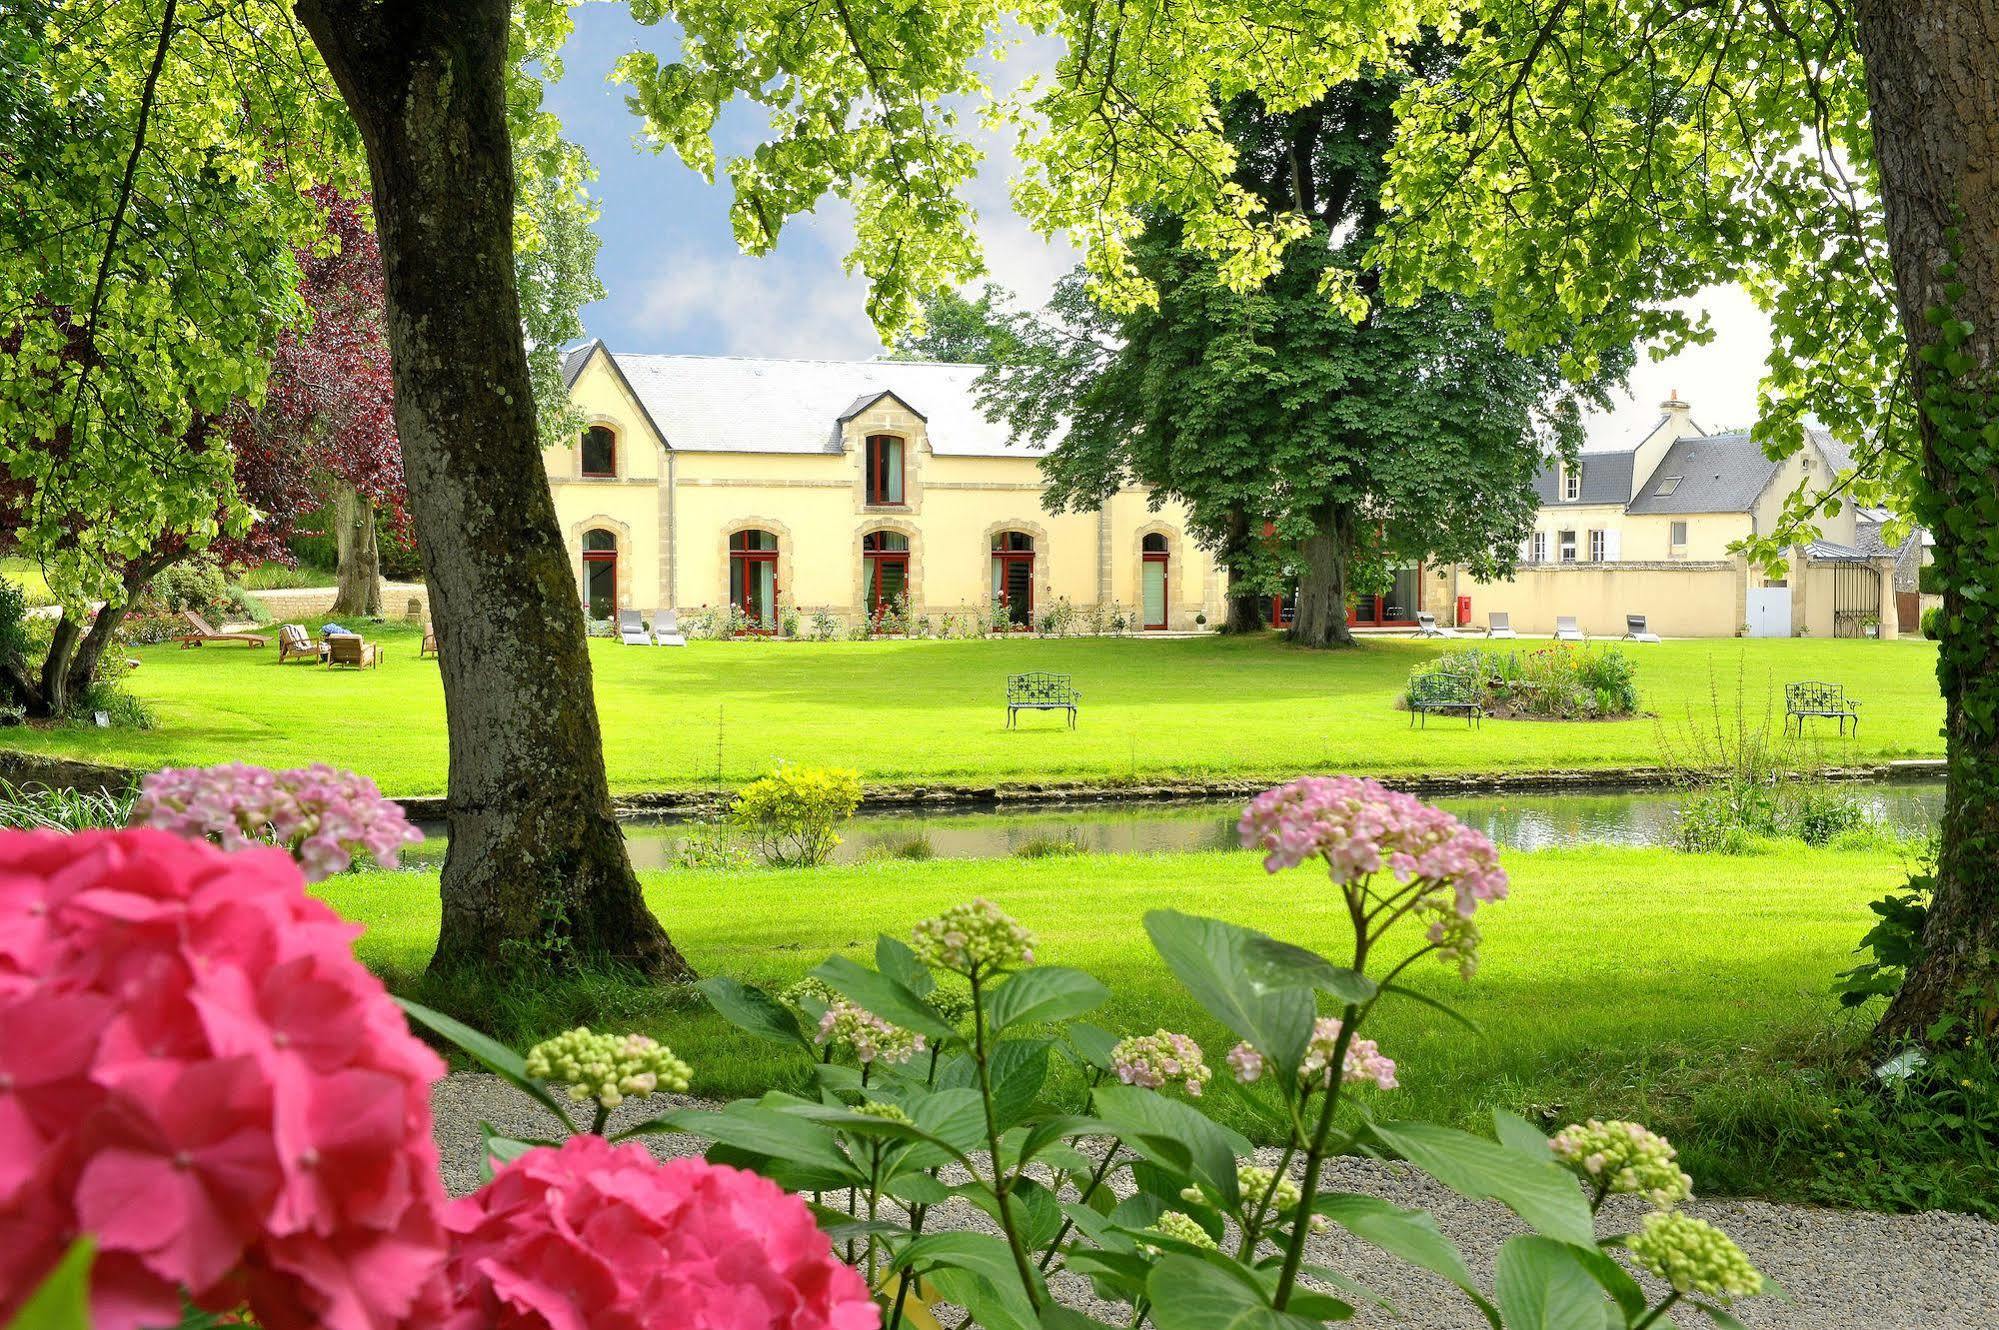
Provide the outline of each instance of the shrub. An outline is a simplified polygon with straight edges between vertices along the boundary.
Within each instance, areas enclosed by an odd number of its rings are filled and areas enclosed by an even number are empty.
[[[862,795],[858,773],[851,769],[781,764],[770,773],[746,785],[730,806],[729,821],[768,863],[785,866],[809,866],[825,862],[841,842],[835,827],[852,815]]]
[[[1745,792],[1734,787],[1719,786],[1698,791],[1687,798],[1676,817],[1674,830],[1675,842],[1681,850],[1693,853],[1746,854],[1759,849],[1759,841],[1776,833],[1767,799],[1760,810],[1754,798],[1746,801],[1741,797]]]
[[[1849,834],[1871,828],[1874,821],[1861,803],[1828,782],[1817,780],[1803,780],[1787,785],[1778,801],[1777,828],[1813,846],[1823,847]]]
[[[1926,608],[1920,614],[1920,632],[1924,638],[1932,641],[1940,640],[1943,626],[1943,610],[1940,605]]]
[[[1496,715],[1534,716],[1558,719],[1598,719],[1634,715],[1638,706],[1634,662],[1628,654],[1615,646],[1574,646],[1558,644],[1537,651],[1501,653],[1475,646],[1452,649],[1414,668],[1411,675],[1442,671],[1477,681],[1489,712]]]
[[[684,869],[707,870],[727,870],[751,867],[755,858],[729,825],[718,823],[693,823],[684,829],[675,854],[677,865]]]
[[[205,561],[185,561],[170,565],[157,574],[140,598],[140,604],[151,610],[173,615],[187,609],[202,613],[225,608],[229,602],[229,584],[218,566]]]
[[[1075,856],[1084,853],[1083,847],[1072,838],[1053,835],[1035,835],[1025,840],[1015,847],[1012,852],[1015,858],[1034,859]]]
[[[272,623],[272,617],[260,599],[249,593],[240,583],[231,583],[227,585],[224,605],[227,613],[233,618],[245,620],[260,626]]]
[[[1878,921],[1862,938],[1855,951],[1868,959],[1836,976],[1832,988],[1843,1006],[1856,1007],[1875,997],[1892,997],[1900,988],[1908,969],[1923,957],[1923,937],[1935,882],[1933,870],[1912,874],[1903,887],[1869,904]]]
[[[10,578],[0,576],[0,660],[16,654],[27,655],[29,643],[26,596],[22,588]]]
[[[838,637],[840,629],[839,621],[833,614],[823,609],[813,613],[811,620],[814,638],[823,641],[830,641]]]

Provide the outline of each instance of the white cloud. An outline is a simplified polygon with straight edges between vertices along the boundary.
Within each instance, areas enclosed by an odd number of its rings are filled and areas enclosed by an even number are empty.
[[[1771,344],[1769,321],[1742,287],[1711,287],[1675,305],[1692,312],[1705,310],[1716,333],[1712,341],[1657,361],[1643,350],[1629,378],[1630,389],[1616,409],[1586,421],[1590,448],[1627,448],[1658,416],[1658,404],[1674,394],[1690,404],[1692,419],[1708,433],[1749,426],[1756,417],[1757,391]]]

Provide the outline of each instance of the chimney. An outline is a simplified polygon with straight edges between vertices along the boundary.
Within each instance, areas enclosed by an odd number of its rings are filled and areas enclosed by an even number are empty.
[[[1667,399],[1660,403],[1660,408],[1670,414],[1687,415],[1690,410],[1690,404],[1681,399],[1675,387],[1670,393]]]

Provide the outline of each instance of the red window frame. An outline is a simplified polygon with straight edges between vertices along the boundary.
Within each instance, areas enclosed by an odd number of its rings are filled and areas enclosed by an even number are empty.
[[[1413,627],[1419,621],[1413,616],[1424,608],[1424,579],[1425,565],[1420,561],[1415,565],[1416,583],[1416,604],[1406,607],[1409,617],[1392,619],[1382,617],[1382,612],[1387,600],[1386,596],[1374,595],[1358,597],[1355,605],[1348,610],[1347,619],[1350,626],[1371,627]],[[1369,611],[1368,617],[1362,617],[1360,611],[1364,603]]]
[[[874,435],[867,438],[867,501],[870,506],[891,507],[907,507],[907,469],[908,459],[906,443],[900,436]],[[890,498],[886,493],[887,465],[887,445],[894,443],[901,451],[897,472],[900,483],[900,493]]]
[[[882,574],[884,565],[899,566],[902,570],[902,586],[906,595],[909,590],[909,549],[883,549],[883,538],[891,532],[868,532],[863,538],[862,552],[864,564],[864,591],[867,613],[871,619],[880,617],[884,613]]]
[[[616,430],[604,425],[593,425],[586,429],[579,445],[581,452],[579,463],[580,474],[586,478],[616,478],[618,439]],[[593,470],[589,468],[588,461],[590,436],[600,433],[608,440],[609,454],[609,467],[605,470]]]
[[[777,569],[779,554],[777,549],[761,549],[739,548],[735,542],[752,534],[762,534],[761,529],[733,532],[730,538],[731,583],[743,587],[743,599],[735,605],[750,622],[748,632],[759,635],[775,635],[781,617],[778,607],[782,596]],[[753,574],[756,564],[771,564],[771,623],[766,626],[757,620],[749,600],[749,590],[754,585]],[[739,562],[741,566],[739,577],[736,566]]]
[[[587,617],[589,610],[589,599],[593,565],[609,565],[611,579],[610,618],[615,619],[619,608],[618,591],[619,578],[617,565],[619,555],[614,543],[611,549],[591,549],[586,546],[591,535],[598,534],[601,528],[585,534],[586,548],[582,551],[583,573],[582,600]]]

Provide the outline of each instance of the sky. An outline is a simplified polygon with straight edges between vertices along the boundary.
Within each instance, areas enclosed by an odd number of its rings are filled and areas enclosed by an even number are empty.
[[[657,155],[638,142],[640,122],[625,106],[626,90],[606,81],[614,61],[627,50],[648,49],[669,61],[678,37],[669,23],[650,30],[634,23],[625,5],[583,5],[574,10],[576,30],[563,54],[564,78],[549,89],[547,107],[561,116],[569,136],[588,151],[600,175],[591,188],[600,205],[598,273],[608,295],[582,310],[586,331],[617,351],[847,359],[874,357],[882,349],[864,310],[865,282],[842,271],[852,223],[837,199],[787,224],[774,254],[752,259],[737,251],[727,217],[731,196],[725,177],[711,186],[670,153]],[[1656,416],[1658,402],[1675,392],[1691,404],[1695,421],[1710,432],[1749,425],[1769,340],[1768,323],[1742,290],[1719,287],[1690,296],[1688,306],[1708,310],[1718,333],[1712,342],[1658,362],[1642,354],[1620,407],[1590,422],[1589,447],[1628,447]],[[1010,210],[1006,189],[1012,166],[1003,141],[987,137],[988,161],[970,191],[990,278],[1035,305],[1079,257],[1071,245],[1038,237]],[[753,147],[759,123],[754,114],[741,108],[725,112],[718,128],[718,159]]]

